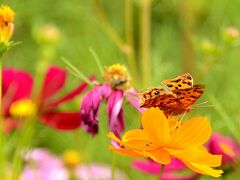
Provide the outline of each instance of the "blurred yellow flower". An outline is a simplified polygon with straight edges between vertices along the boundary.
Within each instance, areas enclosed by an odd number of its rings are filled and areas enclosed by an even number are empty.
[[[10,110],[9,110],[11,115],[16,118],[29,118],[35,116],[37,112],[37,105],[31,100],[27,99],[23,99],[18,101],[17,101],[11,104],[13,105],[10,106]]]
[[[178,119],[170,118],[165,117],[162,111],[157,108],[151,108],[142,113],[142,125],[143,129],[139,129],[131,130],[127,132],[123,135],[122,139],[117,138],[113,133],[109,133],[108,137],[115,141],[119,143],[119,145],[125,148],[119,148],[111,146],[110,145],[110,149],[120,154],[125,155],[132,157],[141,157],[150,158],[156,162],[163,164],[168,164],[171,162],[171,158],[176,158],[180,160],[189,168],[198,173],[209,175],[215,177],[219,177],[224,172],[221,170],[216,170],[211,167],[217,167],[221,165],[221,155],[213,155],[207,152],[207,150],[202,145],[210,138],[211,134],[211,127],[209,122],[207,118],[194,118],[186,122],[180,123]]]
[[[0,42],[6,44],[7,44],[10,39],[12,36],[14,29],[14,25],[13,23],[15,14],[14,12],[9,6],[5,5],[1,5],[0,8]]]
[[[64,162],[67,167],[72,168],[78,166],[81,161],[81,157],[79,152],[75,150],[68,150],[64,151],[64,152],[62,157]]]

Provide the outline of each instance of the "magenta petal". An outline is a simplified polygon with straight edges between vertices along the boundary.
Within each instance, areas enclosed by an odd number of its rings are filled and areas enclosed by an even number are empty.
[[[81,122],[80,113],[78,112],[71,112],[73,113],[67,112],[48,112],[50,113],[45,113],[42,118],[42,122],[47,125],[55,129],[60,130],[73,130],[78,128],[81,126]]]
[[[2,83],[3,107],[3,111],[5,115],[8,113],[8,109],[11,103],[20,99],[27,98],[29,98],[31,94],[33,85],[33,81],[32,76],[25,71],[22,71],[9,68],[4,68],[2,74],[3,75],[2,79]]]
[[[45,101],[52,97],[53,96],[64,86],[66,79],[67,74],[65,70],[57,67],[52,67],[50,68],[49,68],[46,74],[44,82],[42,87],[41,94],[40,99],[41,97],[41,101]]]
[[[109,124],[110,131],[114,133],[115,135],[120,136],[121,133],[124,129],[125,123],[124,125],[125,120],[124,119],[124,115],[122,107],[123,100],[124,96],[124,92],[121,90],[113,90],[111,94],[108,99],[107,112],[108,112]]]
[[[98,113],[101,102],[105,100],[109,96],[111,92],[111,88],[109,85],[105,84],[106,85],[99,85],[95,86],[92,90],[87,93],[83,99],[80,110],[81,117],[83,122],[83,129],[87,132],[91,133],[92,135],[96,135],[98,132]]]
[[[183,175],[177,174],[177,172],[178,172],[185,169],[186,168],[182,162],[176,159],[172,159],[172,160],[171,164],[165,166],[164,169],[161,179],[166,180],[191,180],[196,179],[201,175],[194,173]],[[147,160],[143,161],[137,160],[132,163],[132,167],[141,171],[145,173],[155,175],[159,175],[160,171],[162,165],[155,162],[151,160]]]

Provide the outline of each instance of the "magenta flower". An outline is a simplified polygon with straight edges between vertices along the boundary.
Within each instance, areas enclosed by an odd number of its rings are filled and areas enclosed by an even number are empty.
[[[55,96],[64,86],[66,81],[67,76],[67,72],[63,69],[56,67],[50,67],[47,71],[42,87],[38,96],[37,100],[35,102],[31,96],[33,85],[33,78],[28,72],[16,70],[12,68],[7,68],[3,69],[3,84],[2,88],[3,92],[3,113],[6,120],[6,130],[9,131],[19,125],[15,120],[10,111],[13,104],[17,102],[24,102],[28,101],[32,101],[36,104],[37,108],[37,114],[40,118],[41,122],[53,128],[60,130],[72,130],[80,127],[81,123],[81,119],[79,111],[70,112],[60,111],[58,108],[58,106],[67,102],[74,98],[86,89],[87,85],[86,83],[82,83],[73,90],[62,97],[56,99]]]
[[[218,154],[222,155],[222,165],[232,164],[238,160],[240,159],[240,145],[238,142],[231,138],[226,136],[224,136],[218,133],[214,133],[211,138],[208,144],[208,149],[211,154]]]
[[[196,179],[201,175],[194,173],[182,175],[178,173],[187,169],[185,165],[179,160],[175,159],[173,159],[171,163],[171,164],[165,166],[164,169],[163,173],[161,177],[162,180],[191,180]],[[159,175],[160,171],[162,165],[153,161],[149,159],[149,160],[140,161],[140,160],[135,161],[132,163],[132,167],[145,173],[155,175]]]
[[[123,90],[128,82],[128,78],[127,76],[125,67],[121,65],[112,65],[106,69],[104,77],[105,82],[101,84],[96,85],[93,89],[88,92],[83,99],[80,110],[84,130],[92,135],[96,135],[98,132],[98,121],[99,123],[98,115],[99,109],[102,102],[107,101],[107,107],[108,121],[110,132],[113,132],[118,137],[124,129],[125,125],[124,114],[122,106],[125,94],[126,91]]]

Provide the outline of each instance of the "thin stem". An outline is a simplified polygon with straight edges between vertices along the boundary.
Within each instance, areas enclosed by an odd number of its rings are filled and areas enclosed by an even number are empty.
[[[234,124],[233,125],[232,120],[223,108],[220,103],[215,97],[215,95],[214,97],[213,95],[209,97],[211,102],[214,104],[214,107],[219,114],[222,118],[222,119],[227,127],[228,127],[230,131],[236,139],[240,140],[240,134],[238,130]]]
[[[104,72],[103,67],[99,58],[95,51],[91,48],[89,48],[90,53],[91,53],[94,58],[94,59],[96,62],[98,67],[102,77],[104,74]]]
[[[163,164],[162,163],[159,174],[157,178],[157,180],[161,180],[161,176],[162,177],[165,165]]]
[[[91,86],[93,86],[93,83],[81,72],[69,61],[66,59],[62,57],[63,58],[61,58],[64,63],[68,66],[67,68],[72,74],[81,79],[87,83]]]
[[[143,85],[148,85],[150,82],[151,78],[150,74],[151,70],[150,50],[151,32],[151,0],[142,0],[141,5],[141,9],[142,13],[141,18],[141,69],[142,73]]]
[[[5,160],[5,149],[4,142],[5,144],[4,128],[2,113],[2,87],[1,89],[2,85],[2,57],[0,57],[0,174],[3,179],[5,178],[5,169],[6,171],[5,166],[6,168],[5,163],[6,165]]]
[[[131,73],[134,78],[137,78],[138,76],[136,57],[134,43],[134,37],[133,33],[134,31],[133,26],[134,28],[133,19],[133,4],[132,0],[125,0],[125,29],[126,41],[128,45],[129,49],[129,52],[127,53],[128,63],[130,67]]]
[[[93,3],[96,13],[96,14],[98,18],[101,22],[103,25],[103,27],[106,32],[116,45],[120,48],[122,52],[126,53],[128,50],[128,49],[125,42],[123,40],[116,32],[112,26],[109,22],[105,13],[100,4],[99,0],[93,0],[94,3]]]
[[[113,151],[112,155],[112,159],[111,172],[112,172],[111,176],[111,180],[115,180],[115,172],[116,166],[115,168],[116,162],[116,155]]]

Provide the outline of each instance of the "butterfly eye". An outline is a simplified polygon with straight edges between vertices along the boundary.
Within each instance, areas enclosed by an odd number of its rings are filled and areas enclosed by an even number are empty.
[[[155,95],[159,95],[159,91],[155,91],[154,93]]]

